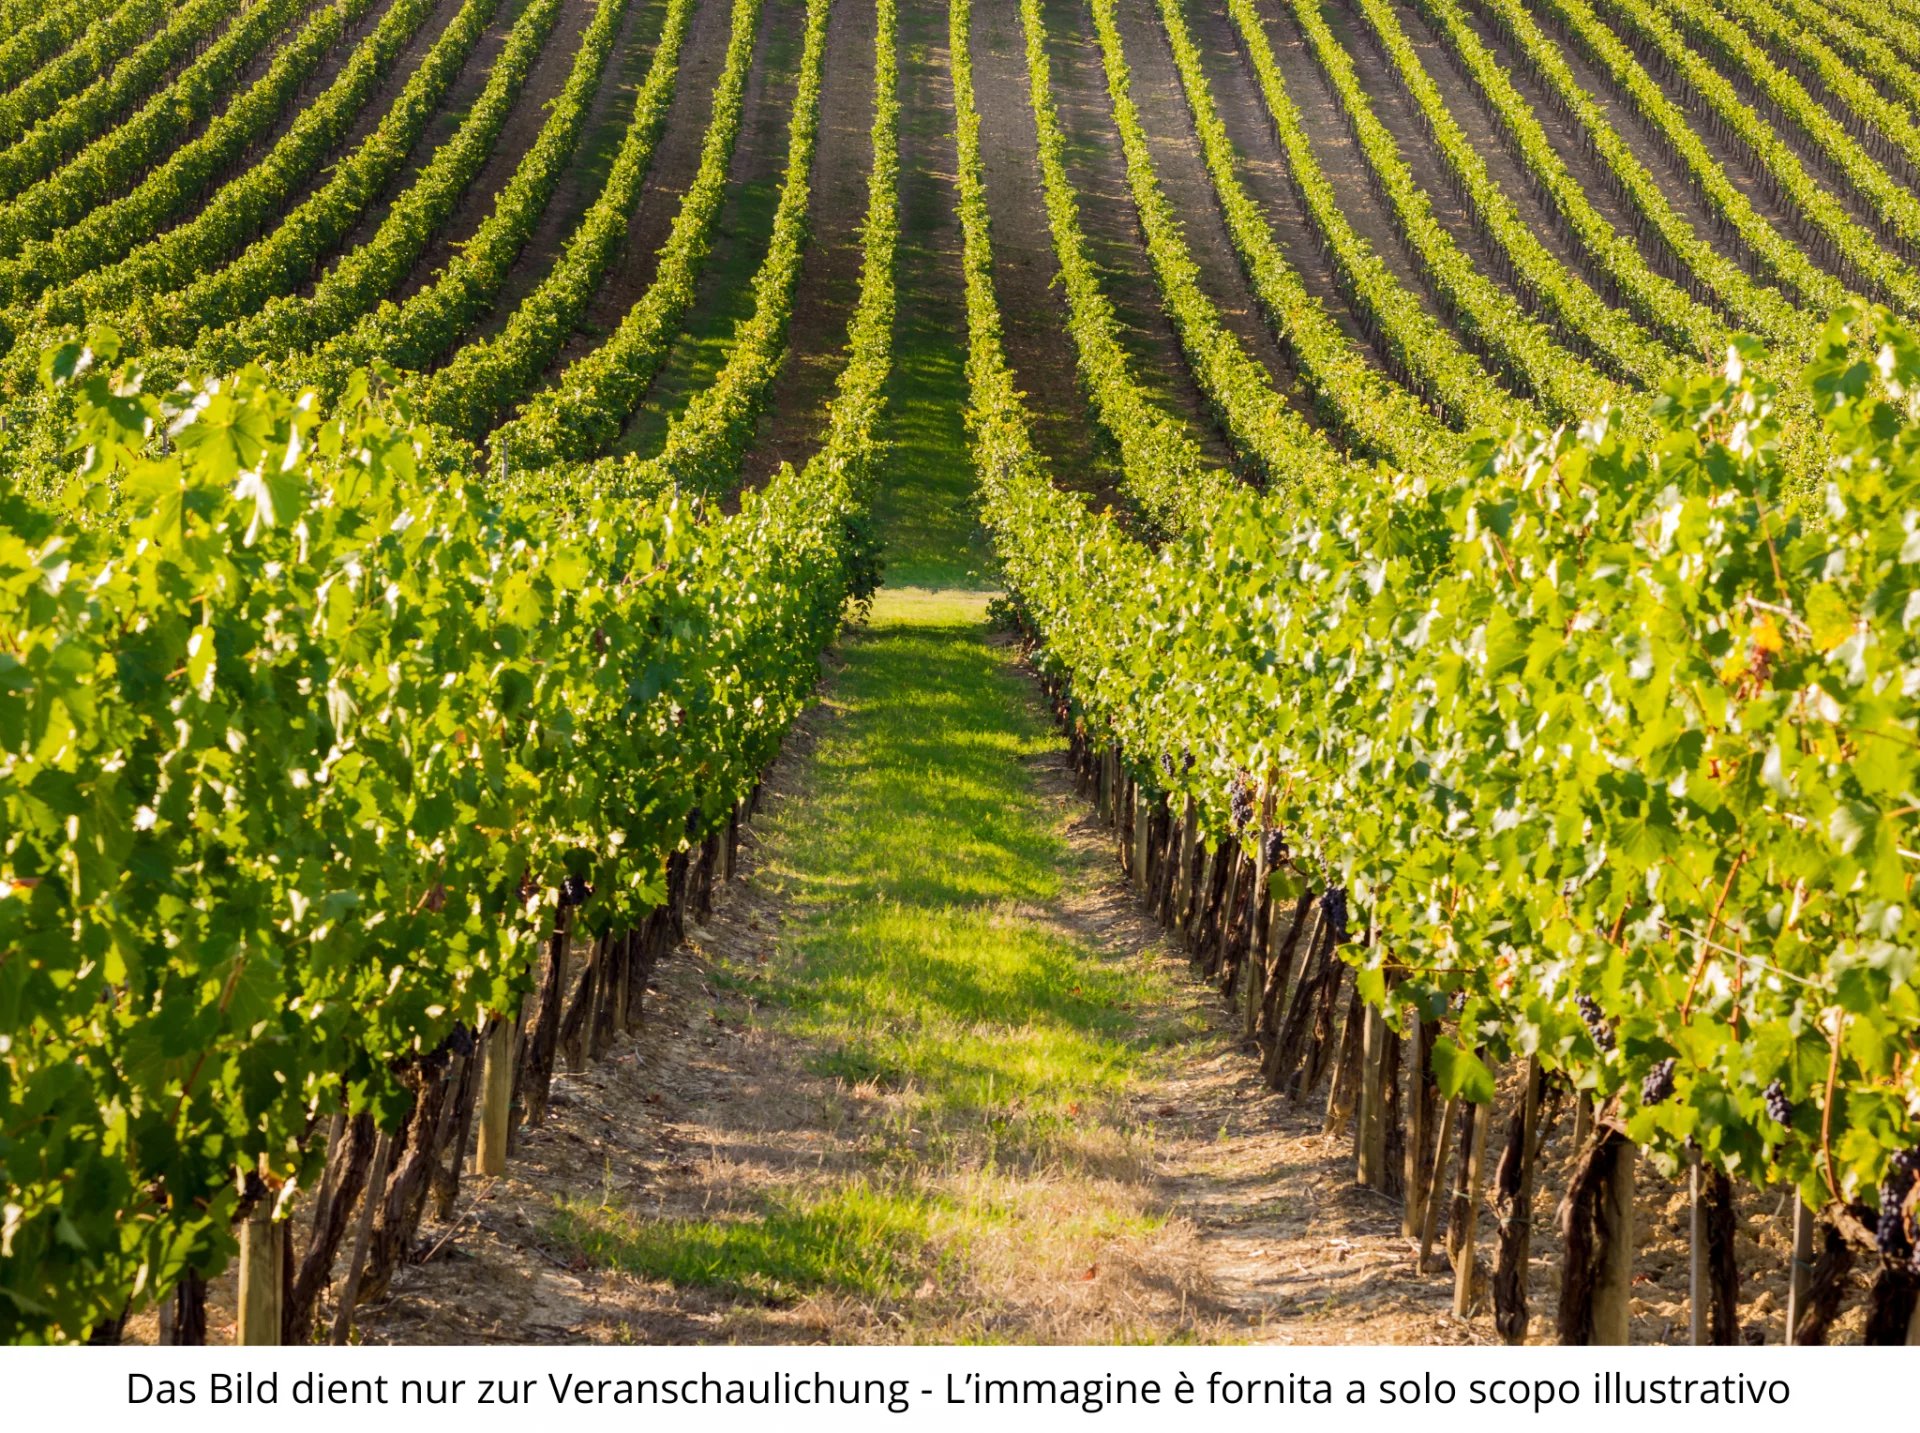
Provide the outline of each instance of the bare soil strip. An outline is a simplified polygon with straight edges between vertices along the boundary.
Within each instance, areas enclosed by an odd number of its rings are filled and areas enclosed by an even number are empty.
[[[526,7],[526,0],[503,0],[490,23],[468,58],[451,89],[415,144],[397,180],[383,196],[368,208],[367,214],[349,238],[345,248],[350,250],[371,238],[388,213],[395,198],[412,186],[439,148],[451,140],[486,87],[508,37]],[[555,46],[565,25],[561,19],[547,37],[546,48]],[[375,124],[387,111],[383,105],[371,121]],[[412,66],[395,69],[400,76],[411,74]]]
[[[981,118],[980,139],[992,233],[996,291],[1004,323],[1004,340],[1008,359],[1033,413],[1036,448],[1051,462],[1057,482],[1079,490],[1112,494],[1118,485],[1108,445],[1098,430],[1078,382],[1063,293],[1044,208],[1017,0],[989,0],[974,10],[971,55]]]
[[[743,102],[743,118],[728,170],[726,194],[716,221],[712,244],[697,280],[695,296],[681,329],[646,398],[632,418],[621,441],[620,449],[650,455],[660,449],[670,420],[697,390],[708,386],[731,348],[734,325],[753,314],[752,279],[767,252],[786,159],[805,27],[805,0],[764,0]],[[635,224],[648,233],[631,235],[625,257],[609,277],[622,286],[633,285],[629,296],[604,283],[601,296],[611,311],[605,326],[610,329],[651,283],[659,248],[679,207],[680,194],[653,193],[648,185]],[[591,329],[562,361],[598,341]],[[649,245],[644,242],[657,222],[659,237]],[[633,283],[643,269],[646,283]]]
[[[1228,329],[1284,390],[1296,382],[1297,372],[1264,320],[1232,244],[1199,145],[1166,37],[1156,18],[1151,1],[1116,6],[1117,20],[1131,76],[1131,93],[1145,131],[1161,186],[1183,220],[1185,237],[1200,273],[1201,284]],[[1298,394],[1301,412],[1311,414],[1311,399]]]
[[[1371,42],[1371,27],[1335,0],[1320,7],[1330,30],[1352,60],[1357,77],[1374,113],[1394,140],[1401,157],[1428,198],[1435,218],[1478,271],[1506,287],[1489,241],[1480,230],[1452,178],[1447,162],[1426,132],[1415,107],[1386,60]],[[1396,225],[1397,242],[1407,251],[1409,262],[1419,268],[1422,263],[1405,236],[1405,229]]]
[[[1801,246],[1815,265],[1825,268],[1818,256],[1818,247],[1807,243],[1812,231],[1799,211],[1777,203],[1745,146],[1727,139],[1713,123],[1711,111],[1657,71],[1648,73],[1686,117],[1693,132],[1762,219]],[[1539,17],[1543,28],[1558,41],[1564,55],[1585,58],[1577,39],[1553,17],[1544,13]],[[1634,136],[1635,129],[1621,122],[1622,114],[1637,114],[1628,98],[1620,97],[1619,104],[1609,108],[1623,134]],[[1596,91],[1588,84],[1591,93],[1617,95],[1617,87],[1596,66],[1586,65],[1586,74],[1605,88]],[[1626,44],[1632,44],[1632,30],[1615,22],[1604,6],[1595,6],[1596,13]],[[1675,175],[1692,196],[1692,185],[1682,168]],[[1713,234],[1711,223],[1699,232]]]
[[[742,469],[743,485],[758,486],[785,461],[800,467],[820,439],[830,398],[843,363],[847,324],[857,300],[863,253],[861,242],[872,153],[875,11],[871,0],[836,0],[829,17],[817,143],[810,179],[808,243],[797,281],[789,327],[788,351]]]
[[[489,157],[449,219],[431,241],[395,298],[410,297],[434,277],[492,213],[500,192],[511,179],[547,121],[551,104],[564,88],[596,8],[594,0],[563,0],[561,13],[514,106]]]
[[[632,113],[632,106],[659,38],[665,0],[631,0],[589,111],[582,139],[545,212],[502,285],[493,307],[468,338],[476,342],[497,333],[518,306],[542,281],[563,252],[567,240],[602,191]],[[703,39],[700,28],[714,9],[720,11],[720,48],[724,48],[727,0],[703,0],[682,54],[682,65],[704,51],[693,48]],[[653,160],[657,164],[674,136],[671,121],[679,116],[680,91],[676,89],[675,104]],[[686,85],[690,77],[683,68],[679,84]],[[695,122],[704,128],[704,108]]]
[[[1417,264],[1409,257],[1397,218],[1376,190],[1365,159],[1348,126],[1343,107],[1283,0],[1264,0],[1259,6],[1267,37],[1286,88],[1301,111],[1310,143],[1336,194],[1341,213],[1431,314],[1446,319]],[[1233,21],[1222,12],[1218,21],[1239,45]],[[1211,6],[1195,4],[1190,11],[1196,15],[1207,13]]]
[[[1162,408],[1179,418],[1211,463],[1221,467],[1235,466],[1235,456],[1187,364],[1143,244],[1110,102],[1102,59],[1084,0],[1043,0],[1041,11],[1046,24],[1051,87],[1065,144],[1065,164],[1091,255],[1101,271],[1102,288],[1111,302],[1135,381]]]
[[[1427,73],[1446,102],[1447,108],[1493,179],[1531,231],[1558,261],[1605,295],[1608,291],[1603,279],[1585,263],[1584,255],[1566,241],[1545,204],[1540,200],[1525,171],[1501,142],[1498,122],[1482,94],[1460,70],[1444,40],[1412,6],[1397,6],[1399,20]],[[1371,95],[1392,94],[1393,114],[1381,111],[1399,139],[1407,127],[1417,133],[1424,148],[1431,149],[1447,194],[1458,197],[1452,168],[1427,135],[1425,124],[1373,28],[1353,0],[1337,0],[1325,9],[1332,27],[1342,36]],[[1479,238],[1483,231],[1469,208],[1464,217]]]
[[[1312,295],[1339,322],[1356,349],[1377,366],[1385,369],[1343,292],[1311,218],[1291,180],[1256,81],[1247,66],[1224,6],[1210,0],[1186,4],[1186,16],[1217,109],[1238,156],[1241,180],[1266,217],[1275,240]]]
[[[1583,129],[1575,124],[1495,27],[1486,24],[1469,1],[1459,7],[1467,22],[1491,53],[1503,60],[1503,68],[1592,206],[1621,234],[1636,241],[1644,259],[1660,273],[1684,282],[1688,274],[1681,260],[1650,230],[1641,234],[1636,211],[1623,196],[1609,169],[1587,146]],[[1703,237],[1713,239],[1712,227],[1685,181],[1666,168],[1664,157],[1642,134],[1636,146],[1632,130],[1619,127],[1632,121],[1627,107],[1592,89],[1591,76],[1585,86],[1600,105],[1615,111],[1615,126],[1662,183],[1662,190]],[[1428,26],[1419,0],[1397,0],[1401,22],[1414,34],[1425,28],[1446,52],[1444,69],[1462,90],[1471,90],[1480,104],[1486,105],[1485,97],[1467,76],[1452,46],[1439,40],[1437,31]],[[1508,141],[1496,123],[1497,142],[1504,149]]]

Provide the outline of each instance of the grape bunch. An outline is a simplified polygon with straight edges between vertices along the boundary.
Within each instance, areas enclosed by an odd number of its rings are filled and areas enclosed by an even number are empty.
[[[1644,1076],[1641,1089],[1641,1103],[1646,1106],[1658,1106],[1672,1095],[1675,1087],[1675,1072],[1677,1061],[1670,1057],[1653,1065]]]
[[[1171,756],[1164,751],[1159,754],[1158,761],[1159,766],[1164,776],[1170,779],[1174,776],[1174,765]]]
[[[1879,1187],[1879,1208],[1875,1231],[1878,1251],[1886,1259],[1896,1263],[1905,1261],[1911,1257],[1913,1249],[1907,1234],[1906,1223],[1897,1184],[1893,1181],[1885,1181]]]
[[[1575,997],[1579,1013],[1596,1047],[1603,1052],[1610,1052],[1616,1048],[1616,1036],[1596,1001],[1585,993]]]
[[[1236,834],[1244,832],[1251,823],[1254,815],[1254,798],[1252,789],[1244,780],[1236,779],[1230,794],[1230,807],[1232,823]]]
[[[1884,1258],[1895,1263],[1907,1262],[1914,1257],[1915,1251],[1907,1226],[1904,1204],[1920,1173],[1920,1147],[1898,1152],[1890,1158],[1888,1174],[1878,1188],[1879,1206],[1876,1227],[1876,1240],[1879,1251]]]
[[[1322,916],[1333,933],[1333,944],[1338,945],[1346,941],[1348,933],[1348,910],[1347,893],[1344,887],[1334,885],[1321,898]]]
[[[1788,1098],[1783,1083],[1777,1079],[1769,1084],[1763,1094],[1766,1110],[1770,1118],[1783,1127],[1791,1126],[1795,1108],[1793,1102]]]
[[[592,892],[584,877],[569,874],[562,882],[560,893],[560,904],[564,907],[576,907],[584,905]]]
[[[1269,871],[1275,870],[1284,862],[1287,852],[1286,844],[1282,833],[1276,829],[1269,829],[1264,836],[1264,853],[1266,866]]]

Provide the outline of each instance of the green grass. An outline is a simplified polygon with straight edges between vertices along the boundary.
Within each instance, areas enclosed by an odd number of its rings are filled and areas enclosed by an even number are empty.
[[[889,1302],[933,1276],[943,1288],[961,1288],[978,1240],[990,1232],[996,1267],[1059,1250],[1151,1233],[1159,1215],[1059,1190],[1079,1170],[1099,1181],[1107,1159],[1128,1158],[1124,1095],[1162,1043],[1183,1032],[1142,1013],[1167,1002],[1168,968],[1148,955],[1105,950],[1064,922],[1061,898],[1078,867],[1059,830],[1060,813],[1029,770],[1058,745],[1014,650],[987,626],[988,594],[887,588],[876,598],[869,622],[845,635],[824,721],[801,770],[802,794],[761,814],[762,881],[776,884],[786,909],[779,955],[766,966],[719,967],[710,978],[723,1001],[752,992],[758,1021],[816,1072],[879,1094],[886,1113],[853,1133],[846,1160],[748,1191],[694,1217],[641,1216],[606,1198],[560,1204],[548,1233],[595,1264],[751,1301],[782,1303],[821,1289]],[[1023,1171],[1046,1176],[1029,1189]]]
[[[954,213],[949,164],[932,173],[911,161],[926,145],[951,155],[951,114],[933,102],[932,90],[941,62],[931,48],[944,45],[944,8],[908,6],[901,15],[900,38],[903,146],[907,155],[901,173],[901,238],[894,358],[884,436],[891,448],[888,466],[875,502],[876,518],[885,540],[886,581],[898,586],[976,590],[995,585],[994,562],[974,510],[974,480],[963,417],[967,400],[964,361],[965,316],[961,300],[957,219]]]
[[[1025,1144],[1123,1086],[1140,1054],[1133,1006],[1144,963],[1108,959],[1046,914],[1058,901],[1069,856],[1055,828],[1057,813],[1036,790],[1026,767],[1058,745],[1010,648],[990,639],[983,595],[883,591],[868,626],[848,635],[833,696],[840,710],[811,753],[807,800],[785,808],[768,833],[771,856],[793,914],[789,944],[797,956],[760,988],[761,998],[786,1007],[788,1028],[817,1051],[815,1065],[825,1073],[913,1092],[922,1108],[971,1123],[1004,1123],[1012,1110]]]
[[[865,623],[847,633],[791,799],[771,803],[757,819],[761,883],[776,886],[784,911],[777,954],[765,964],[721,965],[709,975],[719,1001],[744,1011],[812,1071],[841,1083],[825,1104],[862,1105],[865,1117],[841,1126],[822,1164],[728,1190],[693,1215],[640,1215],[608,1197],[559,1204],[547,1232],[594,1264],[759,1303],[785,1303],[821,1291],[892,1306],[947,1338],[1012,1336],[971,1301],[980,1290],[1078,1280],[1109,1240],[1150,1240],[1165,1222],[1125,1181],[1141,1167],[1125,1096],[1166,1044],[1185,1038],[1166,965],[1149,953],[1110,950],[1073,923],[1070,900],[1089,874],[1065,838],[1058,792],[1035,777],[1061,746],[1014,646],[989,624],[994,568],[973,510],[973,477],[965,432],[959,279],[945,170],[915,165],[910,145],[903,180],[900,305],[877,517],[886,542],[887,580]],[[936,6],[912,6],[902,15],[903,115],[912,127],[942,123],[927,93],[945,26]],[[930,1277],[941,1292],[931,1303],[916,1296]]]
[[[790,1195],[776,1197],[750,1216],[692,1221],[643,1220],[601,1201],[563,1200],[549,1231],[553,1237],[599,1266],[685,1286],[698,1286],[769,1303],[784,1303],[804,1294],[826,1289],[876,1298],[901,1296],[919,1282],[930,1264],[929,1242],[935,1209],[929,1200],[908,1194],[884,1192],[865,1185],[851,1185],[808,1200]]]

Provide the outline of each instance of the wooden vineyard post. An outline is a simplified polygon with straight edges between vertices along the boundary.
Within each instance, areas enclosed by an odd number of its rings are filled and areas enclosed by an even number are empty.
[[[516,1022],[491,1013],[487,1019],[483,1059],[480,1127],[474,1168],[482,1176],[496,1177],[505,1173],[508,1147],[516,1048]]]
[[[1793,1201],[1792,1230],[1792,1249],[1784,1342],[1790,1346],[1797,1341],[1797,1330],[1806,1309],[1809,1281],[1813,1263],[1814,1213],[1797,1195]]]
[[[1633,1209],[1635,1148],[1616,1126],[1596,1118],[1592,1137],[1576,1155],[1560,1213],[1565,1242],[1558,1326],[1559,1343],[1574,1346],[1619,1346],[1627,1344],[1630,1330],[1630,1291],[1633,1257]]]
[[[1133,878],[1137,889],[1143,894],[1148,890],[1150,881],[1149,858],[1150,803],[1141,784],[1137,780],[1133,784],[1133,827],[1132,834],[1133,856]]]
[[[563,1012],[567,956],[571,942],[572,907],[563,905],[557,914],[539,990],[539,1003],[527,1018],[527,1048],[519,1087],[526,1125],[537,1128],[545,1119]]]
[[[1543,1074],[1537,1058],[1528,1060],[1519,1105],[1512,1119],[1496,1180],[1495,1207],[1500,1213],[1493,1285],[1493,1301],[1496,1326],[1505,1344],[1524,1344],[1529,1326],[1529,1268],[1535,1163],[1541,1138]]]
[[[1707,1225],[1701,1159],[1697,1146],[1689,1145],[1689,1252],[1688,1275],[1689,1305],[1689,1343],[1695,1347],[1707,1345],[1707,1292],[1706,1263]]]
[[[1445,1178],[1460,1101],[1458,1096],[1449,1096],[1440,1115],[1434,1157],[1425,1185],[1426,1191],[1416,1271],[1425,1274],[1437,1235],[1439,1217],[1444,1200]]]
[[[1386,1142],[1384,1058],[1388,1032],[1383,1014],[1370,1003],[1363,1005],[1362,1040],[1356,1171],[1358,1184],[1385,1193],[1388,1181],[1385,1163]]]
[[[235,1341],[238,1346],[278,1346],[281,1342],[284,1289],[286,1224],[273,1218],[273,1198],[263,1189],[242,1226],[240,1243],[238,1305]]]
[[[392,1135],[382,1130],[377,1137],[372,1168],[362,1194],[362,1199],[347,1271],[329,1341],[335,1345],[343,1345],[349,1336],[372,1237],[375,1214],[385,1197],[387,1177],[392,1151]]]
[[[598,988],[603,972],[605,945],[600,938],[589,944],[587,957],[579,986],[560,1023],[558,1045],[570,1073],[580,1074],[588,1064],[590,1027]]]
[[[1623,1346],[1629,1344],[1631,1283],[1633,1260],[1633,1212],[1636,1152],[1631,1142],[1621,1138],[1618,1151],[1602,1189],[1600,1213],[1607,1235],[1595,1287],[1593,1322],[1596,1345]]]
[[[1337,1056],[1334,1062],[1323,1132],[1331,1134],[1344,1129],[1353,1117],[1362,1076],[1361,1065],[1363,1057],[1362,1043],[1367,1006],[1356,988],[1349,996],[1347,1013],[1341,1028]]]
[[[1427,1180],[1429,1151],[1433,1142],[1433,1109],[1431,1101],[1429,1035],[1428,1023],[1416,1018],[1411,1021],[1409,1035],[1411,1045],[1408,1068],[1411,1085],[1407,1135],[1404,1152],[1403,1237],[1419,1238],[1426,1224],[1426,1209],[1432,1192]]]
[[[1461,1228],[1456,1259],[1453,1313],[1458,1318],[1467,1318],[1472,1311],[1479,1207],[1483,1198],[1485,1171],[1485,1155],[1492,1105],[1472,1105],[1471,1153],[1467,1169],[1465,1218]]]
[[[1274,796],[1270,786],[1263,781],[1258,801],[1259,823],[1253,872],[1242,989],[1243,997],[1243,1039],[1252,1041],[1258,1033],[1268,981],[1271,865],[1269,853]]]
[[[1189,796],[1184,802],[1179,831],[1177,864],[1173,881],[1171,921],[1184,925],[1187,911],[1191,898],[1194,878],[1193,865],[1196,837],[1197,808],[1193,797]]]

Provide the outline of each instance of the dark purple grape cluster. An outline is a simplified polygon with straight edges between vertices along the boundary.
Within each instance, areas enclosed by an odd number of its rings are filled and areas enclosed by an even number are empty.
[[[1158,758],[1158,763],[1163,775],[1170,779],[1174,776],[1174,766],[1171,756],[1165,752],[1161,752]]]
[[[1190,751],[1184,754],[1181,768],[1183,773],[1191,772],[1195,764],[1195,757]]]
[[[585,904],[591,893],[590,888],[584,877],[569,874],[562,882],[560,893],[560,902],[563,907],[577,907]]]
[[[1912,1256],[1913,1248],[1906,1230],[1900,1195],[1895,1184],[1889,1181],[1881,1184],[1879,1191],[1879,1208],[1876,1226],[1876,1242],[1879,1253],[1888,1261],[1903,1262]]]
[[[1345,943],[1348,935],[1348,908],[1347,893],[1344,887],[1334,886],[1327,890],[1321,898],[1322,917],[1327,923],[1332,933],[1335,946]]]
[[[1575,997],[1579,1013],[1596,1047],[1603,1052],[1611,1052],[1616,1047],[1616,1038],[1597,1001],[1584,993]]]
[[[1641,1103],[1646,1106],[1658,1106],[1672,1095],[1675,1087],[1675,1073],[1677,1061],[1670,1057],[1655,1064],[1644,1074],[1641,1090]]]
[[[1789,1127],[1792,1122],[1795,1110],[1794,1104],[1787,1096],[1783,1083],[1777,1079],[1769,1084],[1763,1094],[1766,1110],[1770,1118],[1783,1127]]]
[[[1876,1225],[1876,1240],[1879,1251],[1887,1260],[1899,1263],[1911,1260],[1915,1254],[1903,1206],[1920,1173],[1920,1147],[1896,1153],[1890,1160],[1888,1174],[1879,1187],[1879,1207]]]
[[[1467,994],[1465,990],[1457,990],[1453,995],[1450,1002],[1451,1011],[1456,1015],[1464,1014],[1467,1002]]]
[[[1245,781],[1236,779],[1230,794],[1230,807],[1232,823],[1236,833],[1243,833],[1251,823],[1254,816],[1254,797],[1252,789]]]
[[[1285,840],[1281,832],[1276,829],[1269,829],[1264,836],[1264,856],[1267,869],[1272,872],[1284,863],[1287,852]]]

